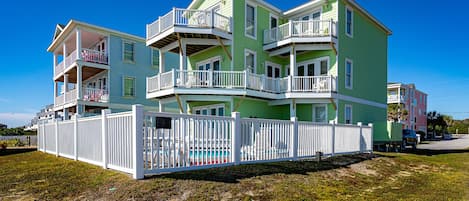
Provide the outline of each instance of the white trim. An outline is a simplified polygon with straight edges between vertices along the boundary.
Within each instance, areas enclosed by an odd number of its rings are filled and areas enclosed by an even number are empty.
[[[122,78],[122,92],[121,96],[124,98],[135,98],[137,95],[136,91],[137,92],[136,88],[137,78],[135,76],[131,76],[123,75]],[[133,85],[134,85],[133,90],[133,96],[126,96],[125,93],[125,79],[127,78],[132,78],[134,82]]]
[[[196,114],[198,115],[205,115],[201,113],[203,112],[201,111],[206,110],[207,112],[206,116],[212,116],[210,112],[213,108],[214,110],[215,108],[216,112],[215,116],[219,116],[219,112],[218,114],[220,108],[223,108],[223,115],[221,116],[225,116],[226,112],[225,104],[223,103],[218,103],[220,104],[215,104],[209,105],[199,106],[191,108],[191,112],[193,111],[192,115],[193,114],[195,114],[199,111],[200,114]]]
[[[345,18],[344,16],[345,22],[345,33],[348,37],[353,38],[354,32],[354,12],[353,8],[352,8],[349,6],[345,6]],[[347,33],[347,12],[350,11],[351,13],[351,21],[350,32],[352,33]]]
[[[275,70],[274,70],[275,68],[279,69],[279,78],[283,77],[282,76],[282,71],[281,67],[282,67],[281,65],[270,61],[265,61],[264,68],[265,71],[264,72],[265,76],[269,77],[268,76],[268,66],[272,66],[272,71],[273,69],[272,76],[273,77],[275,77]]]
[[[255,73],[257,73],[257,52],[250,49],[245,48],[244,51],[244,56],[243,54],[244,60],[244,69],[246,70],[250,70],[247,67],[247,62],[246,64],[247,60],[246,59],[247,53],[253,54],[254,56],[254,60],[253,64],[254,62],[253,71]]]
[[[353,124],[353,106],[350,104],[345,104],[344,109],[344,124],[347,124],[346,122],[347,120],[347,108],[350,108],[350,123],[347,123],[349,124]]]
[[[323,123],[328,123],[328,105],[326,104],[314,104],[312,108],[313,112],[312,110],[312,122]],[[325,109],[325,122],[320,122],[316,121],[315,116],[316,116],[316,112],[315,108],[319,108],[320,107],[324,107]]]
[[[135,54],[136,50],[135,45],[136,43],[133,41],[128,40],[124,39],[122,39],[122,62],[125,63],[135,64],[136,62]],[[125,46],[126,42],[127,44],[131,44],[132,46],[133,61],[129,61],[125,60]]]
[[[270,12],[269,15],[269,28],[272,29],[274,28],[270,25],[272,25],[272,18],[275,18],[277,23],[276,22],[276,27],[280,26],[279,25],[279,19],[278,15],[276,15]]]
[[[345,68],[344,79],[344,85],[346,89],[348,89],[352,90],[353,88],[353,60],[352,60],[348,58],[346,58],[345,61],[345,66],[344,70]],[[349,66],[351,66],[350,71],[350,86],[347,86],[347,63],[348,63],[352,64]]]
[[[210,69],[208,70],[214,70],[213,68],[213,64],[215,61],[219,61],[220,65],[219,63],[220,66],[219,67],[221,71],[221,66],[222,58],[219,54],[218,56],[215,56],[201,61],[197,62],[194,70],[200,70],[197,68],[201,65],[204,65],[209,63],[210,65]]]
[[[258,21],[257,12],[257,5],[251,2],[247,1],[245,1],[245,5],[244,8],[245,12],[244,21],[244,26],[245,30],[244,35],[249,38],[256,40],[257,40],[257,19]],[[247,32],[247,7],[248,5],[254,8],[254,36],[249,35]]]

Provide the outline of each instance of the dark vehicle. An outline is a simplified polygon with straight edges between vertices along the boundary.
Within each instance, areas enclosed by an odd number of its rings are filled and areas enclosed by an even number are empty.
[[[402,148],[404,149],[408,146],[412,146],[412,149],[416,149],[417,144],[418,142],[416,132],[413,130],[408,129],[404,129],[403,132]]]

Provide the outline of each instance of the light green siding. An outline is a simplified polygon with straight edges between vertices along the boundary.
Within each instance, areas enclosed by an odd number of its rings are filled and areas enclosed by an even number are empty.
[[[221,14],[229,17],[233,16],[232,11],[232,0],[226,0],[222,1],[218,0],[204,0],[198,5],[197,5],[192,9],[202,10],[206,10],[217,5],[220,5]]]

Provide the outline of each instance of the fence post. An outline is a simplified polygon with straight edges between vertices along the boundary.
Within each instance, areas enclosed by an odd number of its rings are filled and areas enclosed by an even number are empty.
[[[43,145],[43,152],[46,153],[46,144],[45,139],[46,141],[45,126],[45,121],[43,121],[42,124],[43,124],[42,129],[42,133],[43,137],[42,141]]]
[[[138,104],[139,105],[133,105],[132,108],[132,131],[133,153],[133,178],[136,179],[143,179],[144,177],[143,164],[143,138],[142,134],[143,130],[143,119],[144,115],[143,106]]]
[[[59,155],[59,149],[58,144],[59,146],[58,140],[59,136],[58,138],[58,122],[56,119],[55,124],[55,145],[56,151],[55,149],[57,158]]]
[[[231,161],[236,165],[240,164],[241,137],[241,122],[240,113],[238,112],[232,112],[232,117],[233,119],[231,129],[231,150],[232,148]]]
[[[292,126],[291,129],[291,140],[290,138],[291,144],[290,151],[292,159],[295,160],[297,160],[298,156],[298,121],[297,117],[291,117]]]
[[[373,128],[374,130],[373,125],[374,124],[370,123],[367,125],[369,126],[371,130],[370,139],[371,147],[370,145],[370,150],[369,150],[372,155],[373,153],[374,143]]]
[[[109,109],[104,109],[101,111],[102,115],[102,120],[101,124],[102,128],[101,127],[102,135],[102,159],[103,163],[102,165],[104,169],[107,169],[107,162],[108,164],[107,157],[107,114],[111,113]]]
[[[331,155],[334,156],[335,154],[335,141],[336,133],[335,135],[336,128],[335,130],[336,126],[336,122],[333,120],[330,121],[331,127],[331,136],[332,134],[331,139]]]
[[[363,151],[363,140],[362,142],[363,135],[362,128],[363,130],[362,124],[363,126],[362,122],[357,122],[357,126],[359,126],[359,153],[362,153]]]
[[[73,135],[74,139],[74,160],[78,161],[78,122],[79,116],[77,113],[74,118],[74,137]]]

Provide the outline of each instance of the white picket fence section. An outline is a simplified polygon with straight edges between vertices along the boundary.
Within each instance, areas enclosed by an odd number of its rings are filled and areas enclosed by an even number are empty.
[[[300,158],[316,157],[318,153],[328,156],[353,153],[372,152],[373,128],[371,124],[365,126],[360,123],[356,125],[323,124],[308,122],[300,122],[295,118],[288,120],[258,119],[241,118],[239,113],[233,112],[231,117],[221,117],[151,112],[145,112],[141,105],[134,105],[131,112],[110,114],[104,109],[101,116],[85,118],[74,118],[73,120],[39,124],[38,133],[38,149],[45,152],[81,161],[132,174],[134,178],[140,179],[147,175],[241,164],[291,160],[296,160]]]

